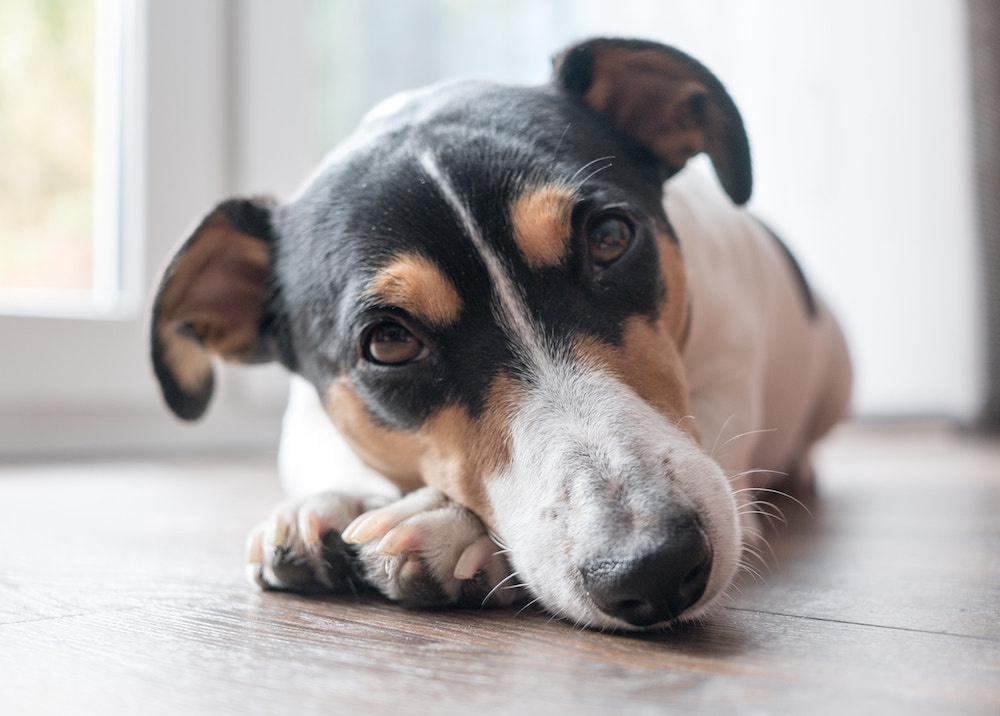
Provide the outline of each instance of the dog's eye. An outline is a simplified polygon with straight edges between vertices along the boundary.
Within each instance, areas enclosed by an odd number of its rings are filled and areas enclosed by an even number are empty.
[[[363,346],[365,357],[375,363],[387,365],[400,365],[416,359],[423,353],[424,345],[406,328],[398,323],[390,321],[386,321],[376,325],[366,333]]]
[[[608,266],[622,256],[631,244],[634,237],[634,229],[631,223],[621,216],[616,214],[606,214],[593,221],[588,228],[587,240],[591,259],[597,266],[602,268]]]

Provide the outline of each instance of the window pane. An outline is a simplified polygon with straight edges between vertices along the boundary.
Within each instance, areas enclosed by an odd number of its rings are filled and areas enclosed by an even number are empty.
[[[0,293],[28,295],[19,290],[48,289],[88,292],[93,286],[93,171],[95,32],[95,0],[4,0],[0,5],[0,234]]]

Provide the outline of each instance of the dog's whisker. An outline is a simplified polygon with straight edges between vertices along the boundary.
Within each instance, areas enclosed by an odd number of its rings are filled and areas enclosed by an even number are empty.
[[[541,601],[540,597],[536,597],[525,604],[515,613],[515,617],[519,616],[526,610],[536,605]],[[557,618],[561,618],[556,615],[550,615],[550,622]]]
[[[773,576],[774,573],[770,562],[762,554],[745,555],[753,559],[760,563],[760,569],[765,570],[769,575]],[[752,566],[745,558],[741,564],[748,567]],[[755,566],[754,569],[758,569]]]
[[[606,161],[614,159],[614,156],[609,155],[596,158],[588,162],[578,169],[569,179],[567,183],[572,185],[580,174],[595,164],[602,161]],[[580,187],[586,180],[583,182],[579,182]],[[588,179],[594,175],[590,174]]]
[[[756,514],[772,520],[777,520],[786,525],[788,524],[787,519],[781,509],[769,501],[763,500],[759,500],[747,503],[737,513],[741,515],[748,514]],[[746,508],[754,508],[752,509],[744,509]]]
[[[723,450],[726,446],[735,441],[744,438],[759,434],[777,432],[777,428],[764,428],[755,430],[747,431],[737,434],[725,440],[722,444],[717,447],[713,446],[712,456],[718,459],[718,451]],[[736,416],[731,416],[725,423],[716,440],[723,434],[731,419]]]
[[[778,560],[777,556],[769,540],[764,537],[758,533],[757,537],[757,541],[765,547],[770,555],[773,562],[776,563]],[[761,559],[766,564],[768,564],[767,560]],[[768,566],[768,570],[770,571],[770,566]]]
[[[578,190],[591,179],[598,174],[613,166],[613,162],[609,162],[609,163],[605,165],[598,168],[585,177],[582,181],[578,183],[577,188]]]
[[[487,536],[501,549],[497,554],[504,553],[509,553],[509,549],[497,533],[492,530],[487,530]]]
[[[763,553],[755,547],[750,545],[745,545],[743,549],[744,554],[754,558],[764,563]]]
[[[787,492],[775,489],[761,487],[763,488],[756,488],[756,492],[763,492],[776,495],[791,501],[803,509],[810,518],[814,518],[814,516],[806,504]]]
[[[740,565],[740,570],[748,574],[758,583],[763,583],[766,581],[761,573],[756,569],[744,563]]]
[[[482,601],[481,606],[485,606],[488,601],[504,584],[506,582],[516,577],[516,573],[512,573],[498,582],[485,596]],[[508,588],[516,588],[517,584],[513,586]]]
[[[750,469],[728,476],[729,481],[733,481],[741,477],[757,474],[768,475],[775,475],[781,477],[788,477],[788,473],[782,471],[758,468]],[[754,488],[742,488],[739,492],[750,489],[756,489]]]
[[[558,157],[560,149],[565,138],[568,132],[572,126],[572,123],[568,123],[560,136],[553,153],[554,157]]]
[[[788,520],[781,508],[771,502],[763,501],[763,503],[770,511],[771,519],[777,520],[784,525],[788,525]]]
[[[726,430],[730,422],[734,419],[736,415],[730,414],[726,419],[715,437],[712,448],[709,452],[710,456],[714,459],[718,459],[719,440]],[[723,444],[728,444],[728,440]]]
[[[696,417],[692,414],[687,414],[678,419],[675,423],[675,428],[681,429],[679,428],[685,421],[690,420],[696,423]]]
[[[736,603],[736,598],[734,597],[733,592],[737,592],[741,596],[743,595],[743,591],[738,584],[732,583],[726,592],[720,595],[718,599],[720,606],[731,606]]]

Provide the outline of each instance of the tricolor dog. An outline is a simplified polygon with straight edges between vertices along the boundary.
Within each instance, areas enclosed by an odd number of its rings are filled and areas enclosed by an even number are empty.
[[[394,600],[413,605],[503,605],[524,597],[579,625],[622,630],[668,625],[698,617],[726,592],[756,536],[760,490],[805,488],[812,482],[809,449],[845,412],[851,378],[842,332],[775,236],[739,207],[752,193],[748,143],[738,111],[719,81],[699,63],[675,49],[649,42],[606,39],[575,45],[556,58],[552,82],[535,88],[465,81],[443,84],[393,97],[375,109],[291,200],[233,199],[217,205],[180,249],[165,273],[152,310],[152,358],[167,404],[183,419],[201,416],[213,391],[212,357],[244,363],[278,360],[295,375],[278,460],[292,500],[279,506],[249,537],[249,571],[264,589],[342,592],[367,584]],[[717,177],[691,170],[671,180],[699,152],[709,155]]]

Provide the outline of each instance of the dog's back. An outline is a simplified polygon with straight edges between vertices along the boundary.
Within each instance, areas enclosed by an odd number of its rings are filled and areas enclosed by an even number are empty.
[[[691,400],[691,411],[700,426],[703,446],[733,474],[752,468],[747,484],[762,485],[778,482],[787,474],[796,489],[808,488],[813,476],[808,457],[811,446],[847,413],[853,374],[843,334],[823,300],[811,289],[791,254],[775,235],[748,211],[733,205],[701,167],[695,164],[667,183],[666,211],[678,236],[688,272],[692,302],[690,332],[682,352]]]

